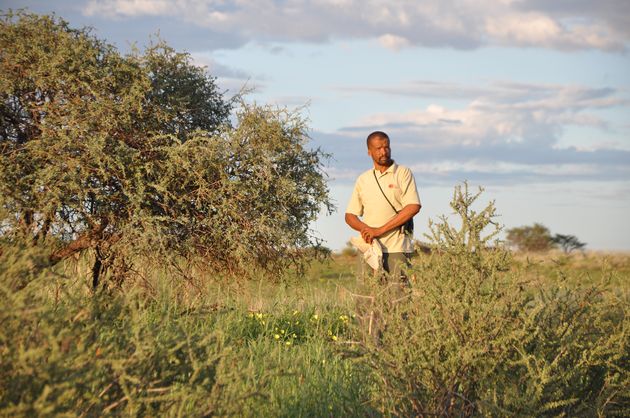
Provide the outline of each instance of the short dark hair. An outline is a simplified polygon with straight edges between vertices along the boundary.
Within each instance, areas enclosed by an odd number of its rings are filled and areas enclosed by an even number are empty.
[[[367,147],[369,148],[370,141],[377,138],[386,139],[389,141],[389,137],[385,132],[381,131],[374,131],[368,135],[366,142]]]

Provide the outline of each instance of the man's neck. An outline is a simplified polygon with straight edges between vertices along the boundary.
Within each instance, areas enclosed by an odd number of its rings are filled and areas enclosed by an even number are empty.
[[[394,161],[392,160],[391,159],[387,165],[381,165],[375,162],[374,165],[374,169],[380,171],[378,172],[383,173],[390,167],[394,164]]]

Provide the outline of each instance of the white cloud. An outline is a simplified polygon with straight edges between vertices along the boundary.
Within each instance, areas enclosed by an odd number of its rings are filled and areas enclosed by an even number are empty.
[[[209,12],[208,19],[211,23],[212,22],[220,24],[226,23],[229,19],[230,18],[228,14],[217,11]]]
[[[607,27],[597,24],[585,24],[568,27],[546,15],[539,13],[520,13],[487,18],[484,31],[499,44],[530,46],[554,47],[570,49],[589,48],[609,50],[620,49],[624,47],[623,42],[615,36]]]
[[[472,87],[458,84],[419,81],[408,84],[418,97],[430,98],[433,103],[425,107],[404,112],[386,112],[370,114],[357,120],[350,126],[339,130],[336,137],[320,139],[324,150],[329,144],[344,171],[332,171],[342,182],[363,170],[365,164],[357,164],[357,151],[363,148],[363,141],[366,133],[377,129],[386,131],[392,139],[393,156],[412,169],[427,184],[445,184],[466,179],[488,184],[574,181],[578,180],[601,181],[630,179],[630,139],[623,144],[611,143],[609,132],[617,128],[612,121],[603,119],[601,110],[613,107],[617,110],[628,108],[627,92],[608,88],[601,89],[572,85],[497,83]],[[576,147],[570,138],[572,125],[587,126],[589,147]],[[384,94],[411,95],[405,85],[366,88]],[[464,105],[453,105],[451,101],[444,102],[446,92],[451,92],[458,98],[468,99]],[[361,91],[362,87],[353,87],[354,92]]]
[[[554,85],[503,83],[471,87],[460,84],[419,81],[400,86],[384,87],[352,87],[353,92],[370,91],[396,95],[401,94],[433,99],[449,98],[449,92],[455,97],[469,99],[468,105],[459,108],[447,107],[437,101],[423,109],[416,109],[405,112],[387,112],[368,115],[356,121],[353,126],[387,127],[392,132],[412,132],[430,141],[432,137],[441,144],[480,145],[484,143],[503,143],[541,141],[543,137],[550,146],[557,142],[564,128],[571,125],[608,129],[608,124],[595,111],[615,107],[628,107],[628,100],[622,96],[623,92],[607,88],[600,89],[568,85]],[[420,145],[428,146],[424,140]]]
[[[549,177],[553,181],[553,177],[584,176],[598,174],[599,168],[594,164],[521,164],[510,162],[498,161],[476,160],[465,161],[457,160],[442,160],[435,162],[422,162],[410,165],[409,168],[414,172],[416,176],[424,177],[429,176],[436,176],[445,177],[457,172],[478,173],[486,173],[496,175],[514,175],[518,173],[531,175],[535,175]]]
[[[325,7],[330,7],[328,6],[336,7],[340,7],[345,8],[352,7],[354,2],[353,0],[315,0],[314,2],[315,4],[319,4]]]
[[[426,0],[419,2],[404,0],[256,0],[91,0],[83,9],[84,14],[117,17],[163,16],[180,20],[216,31],[244,37],[250,40],[277,41],[297,40],[319,42],[334,39],[376,39],[387,48],[396,49],[412,45],[470,48],[482,45],[506,45],[529,46],[562,49],[579,49],[590,48],[610,50],[626,49],[630,38],[630,23],[624,14],[627,8],[627,0],[603,0],[605,8],[589,7],[582,0],[576,9],[537,0],[506,1],[478,0]]]
[[[623,0],[599,0],[595,2],[591,0],[552,1],[547,0],[519,0],[513,4],[513,9],[526,13],[529,12],[542,12],[554,19],[554,20],[563,22],[570,27],[589,26],[595,24],[605,27],[612,33],[616,33],[621,37],[627,39],[630,34],[630,2]]]
[[[142,16],[146,15],[151,16],[163,15],[168,15],[176,11],[178,7],[178,2],[169,0],[110,0],[104,1],[90,0],[84,8],[84,14],[89,16],[102,15],[113,17],[121,17]]]
[[[557,22],[544,15],[537,13],[489,17],[486,22],[485,28],[488,35],[499,40],[512,41],[525,44],[534,44],[547,43],[552,39],[557,38],[562,31]]]
[[[441,144],[458,144],[470,146],[478,146],[484,143],[506,143],[544,140],[550,144],[555,143],[563,127],[570,125],[605,127],[607,123],[593,113],[585,113],[588,111],[627,104],[612,90],[601,90],[575,86],[497,84],[487,88],[484,94],[474,98],[463,108],[448,108],[438,103],[432,104],[425,109],[412,110],[407,112],[377,113],[365,117],[357,121],[355,126],[387,126],[391,132],[411,132]],[[416,94],[427,97],[427,92],[422,92],[422,86],[428,86],[428,93],[434,89],[431,83],[417,83]],[[443,85],[446,91],[456,91],[461,89],[456,85]],[[418,146],[426,146],[427,142],[423,142]]]
[[[379,43],[385,48],[397,51],[405,47],[411,46],[409,40],[403,37],[395,35],[389,34],[385,34],[378,38]]]

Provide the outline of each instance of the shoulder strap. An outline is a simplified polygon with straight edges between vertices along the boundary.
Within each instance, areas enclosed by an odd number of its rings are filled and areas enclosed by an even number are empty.
[[[373,169],[373,174],[376,182],[382,194],[385,198],[397,215],[399,212],[393,205],[389,200],[385,194],[376,175],[375,171]]]

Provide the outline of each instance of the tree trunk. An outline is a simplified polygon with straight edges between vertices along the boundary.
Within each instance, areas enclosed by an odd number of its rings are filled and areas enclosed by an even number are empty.
[[[89,248],[93,248],[98,240],[102,239],[103,232],[108,224],[107,220],[103,220],[100,225],[95,226],[92,230],[86,232],[73,241],[68,244],[64,247],[54,252],[48,257],[52,265],[56,264],[66,258],[78,252]]]
[[[93,290],[96,290],[98,286],[100,274],[101,274],[103,265],[101,256],[99,251],[97,249],[95,258],[95,262],[92,269],[92,282]]]
[[[49,256],[49,260],[52,265],[54,265],[63,260],[78,252],[93,247],[93,241],[95,237],[93,233],[88,233],[83,235],[82,235],[74,241],[71,242],[64,247],[54,252]]]
[[[18,222],[18,226],[22,233],[24,237],[28,237],[28,236],[31,231],[32,224],[33,220],[33,211],[29,209],[26,209],[20,218]]]

